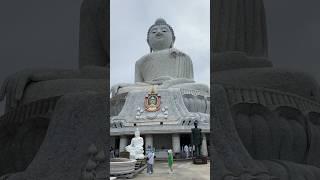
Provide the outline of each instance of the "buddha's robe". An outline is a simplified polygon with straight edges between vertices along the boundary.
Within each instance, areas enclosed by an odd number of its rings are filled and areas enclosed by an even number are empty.
[[[112,87],[111,91],[113,96],[117,94],[125,93],[134,90],[146,90],[150,89],[149,85],[157,85],[159,89],[176,88],[182,88],[198,90],[206,92],[209,92],[209,89],[207,85],[195,83],[193,79],[193,66],[192,61],[189,56],[182,52],[174,48],[170,48],[150,53],[144,56],[137,61],[135,67],[135,84],[118,84]]]
[[[135,82],[151,82],[160,79],[177,79],[181,78],[193,80],[193,65],[191,60],[189,56],[176,49],[167,49],[151,53],[143,57],[136,62],[135,73]]]

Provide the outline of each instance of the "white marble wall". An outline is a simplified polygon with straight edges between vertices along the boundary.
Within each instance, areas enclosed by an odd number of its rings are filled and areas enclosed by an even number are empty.
[[[153,143],[153,135],[149,134],[147,135],[145,135],[145,147],[146,151],[148,147],[150,144],[151,148],[154,148]]]
[[[201,149],[201,154],[204,156],[208,156],[208,152],[207,143],[206,134],[203,134],[203,137]]]
[[[119,152],[123,152],[125,149],[125,148],[128,144],[128,137],[126,136],[120,136],[120,139]]]

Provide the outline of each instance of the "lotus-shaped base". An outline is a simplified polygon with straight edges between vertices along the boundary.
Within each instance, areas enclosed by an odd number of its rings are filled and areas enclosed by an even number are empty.
[[[133,172],[135,169],[135,165],[137,161],[125,158],[112,158],[110,161],[110,174],[113,175],[125,174]]]

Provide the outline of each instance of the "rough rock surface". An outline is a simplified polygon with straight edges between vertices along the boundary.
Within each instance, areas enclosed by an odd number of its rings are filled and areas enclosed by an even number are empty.
[[[110,19],[106,17],[109,13],[106,7],[108,1],[104,0],[84,0],[81,6],[81,12],[80,16],[81,22],[80,21],[79,54],[79,66],[80,68],[88,65],[93,66],[91,65],[98,66],[106,66],[109,61],[106,61],[107,53],[109,49],[109,42],[107,42],[107,25],[109,20]]]
[[[211,170],[213,171],[213,179],[226,179],[227,176],[234,177],[240,177],[249,174],[253,176],[257,175],[258,176],[263,175],[268,173],[267,169],[262,166],[252,159],[250,155],[242,144],[240,139],[238,135],[233,121],[225,92],[222,86],[213,85],[213,91],[214,95],[212,101],[214,104],[211,111],[212,112],[211,127],[212,134],[210,139],[213,146],[214,147],[210,149],[212,158],[214,164]]]
[[[214,68],[214,72],[211,76],[214,80],[212,100],[211,127],[212,132],[210,146],[212,143],[211,154],[213,160],[212,175],[213,179],[224,180],[231,179],[248,180],[252,179],[311,180],[320,179],[320,132],[319,128],[320,110],[320,87],[313,77],[305,73],[286,69],[274,68],[268,58],[267,30],[263,0],[215,0],[214,5]]]
[[[79,52],[80,50],[79,61],[80,70],[40,69],[23,71],[8,78],[11,82],[5,93],[8,105],[8,96],[15,98],[17,89],[21,90],[21,99],[11,106],[7,106],[5,115],[0,118],[0,128],[6,130],[0,132],[0,146],[4,147],[0,167],[0,176],[11,172],[10,179],[55,179],[78,179],[88,160],[87,150],[90,145],[94,144],[105,153],[108,146],[109,123],[106,117],[108,110],[107,105],[108,79],[109,69],[105,69],[108,62],[107,54],[108,44],[106,38],[108,38],[107,27],[108,22],[107,1],[103,0],[84,0],[81,7],[80,17],[81,15]],[[106,160],[110,153],[106,153]],[[109,169],[108,165],[104,170]]]
[[[214,52],[226,52],[233,51],[244,52],[247,56],[262,57],[267,57],[268,50],[266,22],[264,5],[263,4],[263,0],[215,0],[213,5],[214,9],[213,12],[214,34]]]
[[[230,179],[234,178],[245,179],[263,179],[267,178],[278,179],[298,180],[302,179],[315,180],[320,178],[319,153],[320,148],[318,123],[314,123],[320,116],[316,113],[310,116],[306,117],[297,110],[285,107],[280,108],[273,112],[269,111],[265,108],[256,104],[239,104],[234,107],[230,107],[228,103],[228,98],[224,88],[218,85],[213,85],[214,90],[211,125],[212,130],[211,141],[213,145],[211,152],[214,165],[212,168],[213,173],[212,175],[214,179]]]
[[[57,104],[52,118],[49,125],[46,136],[40,148],[32,162],[25,171],[11,175],[9,180],[19,180],[23,179],[30,180],[38,179],[47,180],[79,179],[82,170],[88,161],[87,152],[91,144],[95,144],[99,150],[107,151],[107,135],[108,129],[106,115],[107,104],[105,100],[106,98],[106,94],[89,93],[80,93],[65,96],[60,99]]]
[[[290,69],[280,68],[246,68],[244,69],[237,69],[225,71],[213,72],[214,76],[213,76],[215,83],[224,84],[228,84],[237,87],[261,87],[270,89],[277,90],[287,93],[291,93],[307,98],[311,100],[320,100],[320,87],[314,77],[307,73],[303,72],[295,71]]]
[[[273,65],[271,61],[270,61],[265,57],[261,57],[247,56],[245,53],[236,51],[235,52],[231,51],[227,51],[229,52],[214,53],[213,73],[214,72],[223,71],[228,70],[244,68],[253,68],[272,67]]]

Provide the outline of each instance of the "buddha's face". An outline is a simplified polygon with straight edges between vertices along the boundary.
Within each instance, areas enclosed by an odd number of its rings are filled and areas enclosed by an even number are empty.
[[[167,25],[154,25],[149,32],[148,37],[148,41],[149,45],[153,51],[163,50],[164,49],[168,49],[172,46],[173,42],[173,37],[172,33]]]
[[[140,137],[140,132],[139,131],[135,131],[135,137]]]

